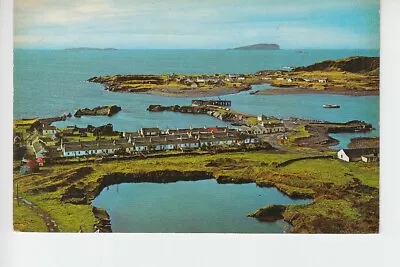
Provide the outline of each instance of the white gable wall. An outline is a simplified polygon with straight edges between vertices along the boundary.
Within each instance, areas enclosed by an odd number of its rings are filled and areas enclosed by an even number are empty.
[[[338,151],[337,155],[339,159],[344,160],[342,161],[350,162],[350,159],[346,154],[342,148],[340,151]]]

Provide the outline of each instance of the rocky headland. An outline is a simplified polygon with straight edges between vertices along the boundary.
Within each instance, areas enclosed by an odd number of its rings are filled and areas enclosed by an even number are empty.
[[[246,81],[245,75],[235,75],[234,78],[227,75],[214,74],[208,75],[194,75],[172,74],[170,75],[165,74],[161,75],[120,75],[93,77],[87,80],[90,82],[104,84],[105,89],[109,91],[125,93],[136,93],[157,95],[179,97],[191,97],[214,96],[232,94],[251,89],[250,80]]]

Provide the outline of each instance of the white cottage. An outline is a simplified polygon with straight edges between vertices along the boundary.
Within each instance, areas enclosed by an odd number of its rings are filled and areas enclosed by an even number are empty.
[[[338,159],[348,162],[360,161],[369,162],[375,162],[379,160],[379,148],[359,148],[355,149],[341,149],[337,154]]]
[[[57,130],[57,128],[55,126],[43,125],[42,130],[42,134],[45,135],[52,135],[56,134]]]

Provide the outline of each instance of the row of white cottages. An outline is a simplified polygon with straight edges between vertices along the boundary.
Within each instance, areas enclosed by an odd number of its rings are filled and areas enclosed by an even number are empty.
[[[170,150],[181,150],[190,148],[194,149],[207,146],[227,146],[258,143],[259,141],[255,136],[248,136],[242,137],[237,135],[235,136],[223,136],[199,138],[187,138],[169,139],[165,137],[161,137],[157,138],[153,137],[149,138],[140,138],[134,139],[130,142],[124,139],[109,141],[92,141],[68,143],[61,144],[61,149],[64,157],[75,157],[93,155],[113,155],[118,151],[122,151],[131,154],[137,152],[167,151]]]
[[[251,127],[245,126],[241,126],[241,131],[249,134],[253,134],[258,135],[276,133],[284,132],[287,130],[286,129],[283,123],[273,123],[273,124],[262,122],[261,124],[255,125]]]

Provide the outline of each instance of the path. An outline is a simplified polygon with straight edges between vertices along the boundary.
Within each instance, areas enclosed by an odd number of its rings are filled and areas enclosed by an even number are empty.
[[[50,216],[47,212],[40,208],[36,206],[32,203],[25,199],[21,197],[19,197],[19,202],[33,210],[37,215],[43,219],[47,227],[49,232],[60,232],[56,223]]]

